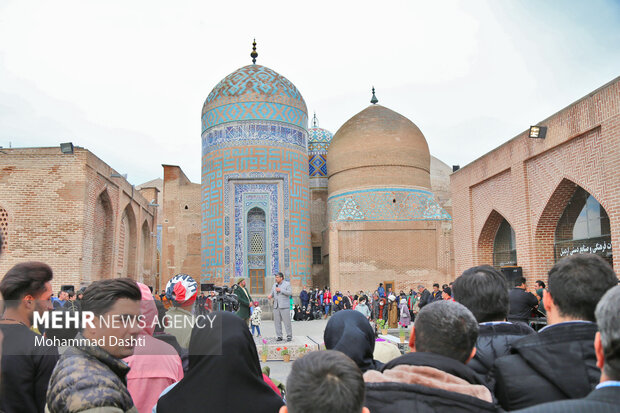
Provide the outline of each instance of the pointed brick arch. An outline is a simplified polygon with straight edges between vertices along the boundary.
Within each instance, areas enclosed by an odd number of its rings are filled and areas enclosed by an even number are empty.
[[[477,258],[478,260],[477,265],[485,265],[483,264],[493,265],[493,257],[494,243],[497,232],[501,224],[506,218],[496,210],[494,208],[490,213],[481,231],[478,239],[477,252]]]
[[[151,231],[148,224],[147,220],[144,220],[141,230],[142,257],[142,267],[144,273],[150,273],[151,271],[152,254],[151,253]]]
[[[119,239],[117,270],[117,275],[121,277],[129,277],[135,279],[136,277],[137,247],[137,231],[136,218],[131,204],[128,204],[123,211],[121,217]]]
[[[534,252],[537,258],[537,267],[534,273],[538,275],[546,274],[555,262],[554,255],[554,249],[555,233],[558,222],[564,211],[569,201],[578,187],[578,185],[565,177],[558,185],[548,201],[537,224],[534,237]]]
[[[114,214],[111,200],[107,190],[103,190],[97,198],[95,205],[94,218],[93,216],[95,232],[94,230],[92,253],[92,266],[91,273],[94,280],[111,278],[113,270],[112,268],[113,256],[114,228]]]

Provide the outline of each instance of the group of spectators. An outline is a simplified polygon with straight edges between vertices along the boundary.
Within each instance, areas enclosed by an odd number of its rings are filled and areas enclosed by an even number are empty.
[[[617,411],[620,404],[620,289],[614,270],[598,256],[585,254],[563,258],[548,273],[548,288],[541,291],[549,325],[537,332],[526,325],[508,321],[510,288],[504,276],[491,266],[471,267],[452,283],[452,299],[434,300],[419,306],[408,340],[409,351],[395,358],[379,360],[375,333],[363,312],[344,308],[330,317],[323,336],[327,350],[310,352],[293,363],[284,395],[261,370],[256,345],[243,318],[229,312],[211,312],[207,323],[173,327],[161,321],[166,317],[197,321],[192,311],[197,287],[191,277],[182,274],[171,279],[165,291],[172,305],[168,312],[145,285],[126,279],[109,279],[94,282],[83,291],[79,311],[96,314],[94,325],[85,325],[73,337],[77,340],[62,348],[51,345],[38,345],[37,334],[31,330],[35,314],[53,310],[51,284],[53,273],[48,265],[36,262],[21,263],[9,270],[0,283],[5,306],[0,325],[3,341],[0,390],[0,412],[188,412],[202,409],[215,412],[302,413],[333,411],[342,412],[491,412],[522,409],[526,412]],[[101,321],[113,317],[126,321],[118,325],[107,325]],[[65,316],[75,311],[60,309]],[[417,293],[423,301],[425,288]],[[146,324],[134,323],[143,316]],[[356,309],[363,301],[358,294]]]

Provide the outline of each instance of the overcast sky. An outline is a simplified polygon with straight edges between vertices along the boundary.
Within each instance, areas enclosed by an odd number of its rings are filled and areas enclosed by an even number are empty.
[[[620,0],[390,1],[226,1],[0,0],[0,147],[56,146],[66,140],[88,149],[121,173],[128,173],[130,183],[137,184],[162,176],[161,164],[179,164],[192,181],[200,182],[201,108],[209,92],[225,75],[250,62],[251,41],[256,36],[260,63],[273,69],[295,83],[307,103],[310,118],[315,110],[321,126],[335,133],[346,120],[369,105],[371,85],[376,87],[379,103],[408,117],[424,132],[432,153],[446,163],[463,166],[578,99],[620,75]]]

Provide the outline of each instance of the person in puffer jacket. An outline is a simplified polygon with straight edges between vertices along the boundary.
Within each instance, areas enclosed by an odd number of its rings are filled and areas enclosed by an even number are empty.
[[[479,324],[479,331],[476,346],[476,353],[473,359],[468,363],[469,367],[477,373],[484,376],[490,389],[494,391],[495,381],[492,369],[496,359],[509,354],[512,344],[523,337],[532,334],[536,334],[532,328],[523,324],[514,324],[506,321],[509,308],[509,288],[506,278],[494,268],[488,265],[484,265],[470,268],[454,281],[452,290],[454,299],[469,309],[473,314]]]
[[[412,328],[409,344],[412,352],[394,359],[385,365],[380,372],[371,370],[363,374],[366,385],[366,396],[365,405],[372,413],[439,412],[497,412],[491,392],[485,385],[484,380],[466,365],[476,352],[475,348],[478,326],[472,313],[462,305],[453,301],[443,300],[426,305],[419,313]]]
[[[46,411],[53,413],[71,413],[75,412],[96,413],[138,413],[126,386],[126,377],[130,369],[121,359],[133,353],[140,330],[139,322],[141,293],[136,283],[128,278],[102,280],[93,283],[85,290],[82,305],[82,311],[93,311],[95,318],[92,326],[85,325],[82,333],[79,333],[57,363],[50,380],[46,397]],[[106,318],[109,323],[107,327],[101,325],[100,318]],[[113,321],[118,319],[133,321],[126,323]]]

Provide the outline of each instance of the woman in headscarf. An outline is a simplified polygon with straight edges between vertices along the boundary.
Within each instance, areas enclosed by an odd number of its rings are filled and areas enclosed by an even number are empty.
[[[367,319],[359,311],[353,310],[341,310],[331,317],[324,331],[324,340],[326,349],[340,351],[352,359],[364,373],[368,370],[380,370],[384,364],[373,359],[373,353],[375,346],[375,337],[373,329]]]
[[[189,349],[190,353],[189,370],[183,379],[157,402],[157,413],[191,412],[202,407],[212,412],[235,412],[276,413],[283,404],[283,400],[264,381],[258,357],[256,346],[244,321],[232,313],[226,312],[215,312],[210,315],[211,319],[215,318],[212,324],[206,319],[202,329],[199,322],[193,329]]]
[[[396,296],[392,295],[390,295],[388,299],[389,303],[388,318],[388,322],[389,328],[397,328],[398,324],[398,319],[399,315],[398,308],[399,303],[396,300]]]
[[[124,359],[131,369],[126,377],[128,390],[139,413],[149,413],[157,402],[157,398],[162,391],[171,384],[180,381],[183,376],[183,371],[181,359],[173,346],[153,337],[158,313],[154,298],[150,291],[149,287],[141,283],[137,283],[142,295],[142,299],[140,303],[143,325],[139,337],[143,339],[144,345],[135,347],[134,354]]]

